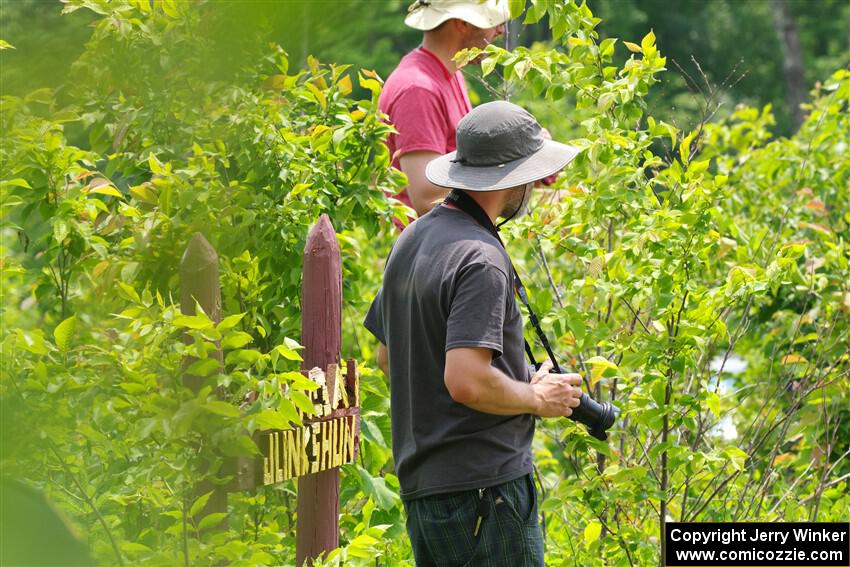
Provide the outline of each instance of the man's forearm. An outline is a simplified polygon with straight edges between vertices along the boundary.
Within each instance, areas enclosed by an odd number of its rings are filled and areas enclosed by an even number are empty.
[[[447,374],[445,378],[447,387],[452,398],[456,401],[480,412],[501,415],[516,415],[536,412],[538,408],[538,400],[534,390],[530,384],[512,379],[502,372],[489,364],[471,364],[454,367],[454,371]]]
[[[442,155],[436,152],[426,151],[415,151],[400,156],[400,168],[408,178],[407,193],[418,216],[422,216],[431,210],[435,204],[443,200],[449,191],[433,184],[427,179],[425,171],[429,162]]]
[[[389,378],[389,370],[388,351],[386,346],[382,343],[380,343],[377,350],[376,357],[376,361],[378,366],[383,372],[386,377]]]
[[[445,189],[429,183],[427,184],[422,184],[416,188],[408,187],[408,194],[411,200],[413,207],[416,211],[418,216],[422,216],[431,210],[437,204],[444,200],[449,191]]]

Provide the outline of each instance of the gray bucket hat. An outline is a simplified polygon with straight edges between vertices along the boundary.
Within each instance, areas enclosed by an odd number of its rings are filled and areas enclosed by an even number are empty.
[[[442,156],[431,161],[426,168],[426,177],[433,185],[472,191],[495,191],[507,189],[542,179],[560,171],[578,155],[580,149],[544,138],[542,127],[528,111],[514,104],[504,101],[494,101],[476,107],[458,123],[456,134],[457,151]]]

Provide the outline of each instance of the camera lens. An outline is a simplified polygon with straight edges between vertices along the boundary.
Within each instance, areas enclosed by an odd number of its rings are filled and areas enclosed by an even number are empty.
[[[584,392],[580,399],[580,405],[573,409],[570,419],[581,423],[587,427],[590,435],[598,439],[603,441],[607,439],[607,430],[613,425],[620,413],[619,409],[609,402],[605,402],[601,404],[592,399]]]

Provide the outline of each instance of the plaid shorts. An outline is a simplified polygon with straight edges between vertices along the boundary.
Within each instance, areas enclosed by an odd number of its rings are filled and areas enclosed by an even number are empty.
[[[544,565],[543,541],[538,519],[537,494],[532,475],[528,474],[518,479],[485,489],[482,496],[490,513],[482,520],[477,536],[475,530],[480,508],[479,490],[474,490],[429,496],[405,502],[407,513],[407,531],[410,538],[417,567],[459,567],[463,566],[488,567],[536,567]]]

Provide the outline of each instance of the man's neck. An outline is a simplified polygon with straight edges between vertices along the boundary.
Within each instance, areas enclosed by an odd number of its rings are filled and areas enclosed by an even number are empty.
[[[444,40],[443,38],[426,33],[423,38],[422,47],[436,56],[444,65],[451,75],[457,71],[457,67],[453,59],[454,56],[460,49],[451,43]]]
[[[505,206],[505,191],[485,192],[481,192],[467,191],[466,193],[474,200],[475,200],[488,216],[495,226],[497,219],[501,214]]]

